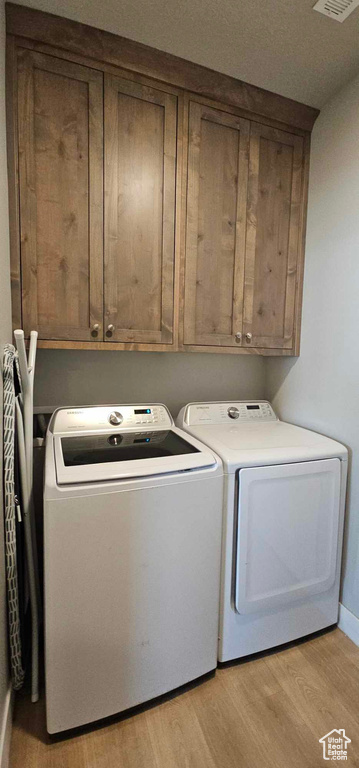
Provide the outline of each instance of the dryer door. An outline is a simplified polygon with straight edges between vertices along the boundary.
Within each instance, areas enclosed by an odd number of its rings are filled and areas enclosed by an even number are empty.
[[[340,500],[340,460],[335,458],[301,463],[242,469],[239,473],[237,556],[235,587],[235,606],[237,611],[243,614],[274,609],[298,599],[329,590],[335,580]]]

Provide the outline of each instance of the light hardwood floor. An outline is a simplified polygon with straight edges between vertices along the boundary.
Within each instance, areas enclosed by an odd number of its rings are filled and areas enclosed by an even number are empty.
[[[46,732],[43,700],[34,706],[26,696],[17,696],[9,768],[314,768],[326,765],[318,739],[334,728],[344,728],[352,743],[348,745],[348,766],[359,766],[359,649],[338,629],[271,653],[219,669],[215,676],[175,697],[144,710],[133,716],[61,741],[51,741]]]

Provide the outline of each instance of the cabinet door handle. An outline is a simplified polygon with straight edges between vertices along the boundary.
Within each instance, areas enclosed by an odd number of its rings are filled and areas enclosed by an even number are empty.
[[[241,332],[237,332],[235,335],[235,338],[237,342],[240,342],[242,337],[242,333]]]
[[[246,332],[246,340],[249,344],[251,342],[252,338],[252,333],[248,332],[247,334]]]
[[[91,330],[94,335],[98,335],[97,334],[99,330],[99,325],[100,324],[96,323],[94,325],[93,323]]]
[[[110,336],[112,335],[115,330],[115,326],[113,324],[109,324],[107,327],[107,335]]]

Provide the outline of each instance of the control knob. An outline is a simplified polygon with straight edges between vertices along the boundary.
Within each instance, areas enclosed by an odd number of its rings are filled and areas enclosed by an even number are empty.
[[[239,417],[239,409],[233,406],[229,408],[228,409],[228,416],[232,419],[238,419]]]
[[[112,411],[114,412],[111,412],[108,418],[109,423],[114,426],[117,426],[122,423],[123,419],[123,417],[121,413],[117,411]]]

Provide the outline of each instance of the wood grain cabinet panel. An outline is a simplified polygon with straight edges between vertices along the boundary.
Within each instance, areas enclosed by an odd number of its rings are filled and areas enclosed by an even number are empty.
[[[92,328],[97,323],[102,334],[102,272],[103,250],[102,210],[103,188],[103,133],[102,129],[103,77],[101,73],[86,67],[21,48],[18,52],[18,127],[22,302],[23,324],[26,335],[32,329],[38,329],[40,339],[67,340],[92,340],[100,337]]]
[[[14,326],[39,330],[39,347],[54,348],[217,352],[272,355],[299,355],[300,322],[309,163],[310,133],[317,111],[124,39],[19,6],[7,4],[7,106],[12,297]]]
[[[185,281],[184,316],[184,345],[236,346],[238,342],[236,335],[242,331],[242,314],[246,205],[247,192],[249,121],[191,101],[189,115],[189,139]]]
[[[191,102],[189,114],[189,137],[184,316],[184,344],[189,346],[268,350],[295,350],[295,313],[303,199],[303,184],[304,142],[302,137],[240,118],[213,108]]]
[[[297,286],[298,253],[300,244],[300,221],[303,192],[303,139],[298,136],[252,122],[251,128],[247,218],[243,330],[244,336],[243,344],[264,349],[290,349],[294,347],[295,320],[295,301]]]
[[[174,266],[177,98],[173,95],[139,83],[106,74],[105,79],[105,308],[106,338],[111,341],[172,344],[173,338],[174,300],[173,296]]]

